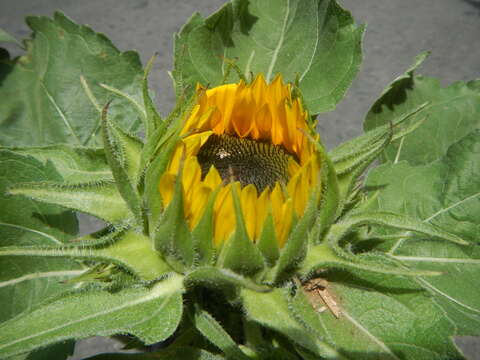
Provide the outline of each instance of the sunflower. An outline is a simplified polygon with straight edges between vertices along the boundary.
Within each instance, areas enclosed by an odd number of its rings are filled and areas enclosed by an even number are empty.
[[[308,115],[299,97],[292,95],[292,85],[283,83],[282,76],[278,76],[268,85],[263,76],[259,75],[249,85],[242,80],[238,83],[222,85],[211,89],[197,86],[196,104],[185,118],[181,133],[181,139],[176,146],[167,168],[160,180],[159,188],[164,206],[168,206],[173,197],[176,179],[182,178],[184,214],[191,230],[197,225],[211,196],[216,196],[214,202],[214,242],[218,245],[228,239],[235,229],[236,225],[233,197],[234,187],[238,194],[249,237],[254,242],[258,240],[268,216],[272,216],[276,238],[280,247],[285,244],[295,219],[303,215],[312,190],[319,182],[320,157],[307,134],[312,131],[308,123]]]

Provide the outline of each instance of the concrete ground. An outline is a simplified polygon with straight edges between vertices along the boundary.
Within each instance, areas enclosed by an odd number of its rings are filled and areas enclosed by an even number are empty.
[[[364,61],[360,74],[353,84],[347,96],[334,112],[320,116],[319,128],[325,143],[330,148],[361,133],[362,120],[370,106],[387,84],[408,67],[417,53],[428,49],[433,53],[419,72],[425,75],[440,77],[445,85],[457,80],[468,80],[480,77],[480,0],[433,0],[429,1],[409,0],[339,0],[341,4],[352,12],[358,23],[368,23],[364,44]],[[26,15],[52,15],[53,11],[60,10],[79,23],[89,24],[94,30],[105,33],[121,50],[137,49],[144,63],[157,51],[160,55],[152,72],[151,83],[157,92],[161,113],[167,113],[173,106],[174,98],[171,83],[165,71],[172,69],[172,36],[195,10],[206,16],[223,4],[224,0],[82,0],[0,0],[0,26],[19,39],[28,36],[29,31],[23,20]],[[96,339],[80,342],[72,359],[78,359],[102,350],[103,342]],[[480,343],[472,337],[462,337],[458,342],[470,359],[480,359]],[[110,351],[118,345],[109,342]],[[11,47],[12,53],[19,51]]]

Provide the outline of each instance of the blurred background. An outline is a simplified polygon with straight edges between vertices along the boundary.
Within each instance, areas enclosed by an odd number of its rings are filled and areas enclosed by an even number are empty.
[[[480,0],[436,0],[430,1],[408,0],[338,0],[345,8],[350,10],[358,23],[368,24],[364,40],[364,60],[360,73],[347,95],[334,112],[319,115],[319,130],[326,146],[330,148],[361,133],[363,118],[376,98],[391,81],[406,70],[417,54],[424,50],[431,50],[431,55],[417,73],[440,78],[444,86],[459,80],[465,81],[480,78]],[[224,4],[222,0],[46,0],[0,0],[0,26],[18,39],[28,37],[30,32],[24,21],[26,15],[52,15],[55,10],[60,10],[76,22],[90,25],[95,31],[105,33],[121,51],[133,49],[138,51],[144,64],[156,52],[160,53],[151,74],[150,83],[157,95],[156,99],[161,113],[167,114],[174,105],[173,89],[167,71],[172,69],[172,37],[196,10],[206,16]],[[122,343],[97,337],[79,342],[71,360],[80,359],[101,352],[119,350]],[[480,360],[480,340],[472,337],[457,338],[457,343],[471,360]],[[21,50],[9,45],[11,55],[21,55]],[[87,221],[82,225],[83,231],[88,231],[92,224]]]

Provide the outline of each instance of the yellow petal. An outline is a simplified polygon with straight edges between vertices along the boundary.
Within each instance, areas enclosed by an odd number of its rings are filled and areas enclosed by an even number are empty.
[[[257,191],[254,185],[251,184],[244,187],[241,191],[240,198],[243,215],[247,230],[250,239],[255,239],[256,228],[257,214]]]
[[[231,184],[229,184],[222,188],[217,196],[214,208],[215,218],[214,226],[215,230],[215,243],[219,244],[226,240],[231,234],[235,228],[236,222],[235,218],[235,214],[233,204],[233,200],[231,192]]]

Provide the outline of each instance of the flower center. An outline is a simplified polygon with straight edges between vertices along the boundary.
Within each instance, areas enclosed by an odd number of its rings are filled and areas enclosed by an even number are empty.
[[[232,136],[224,134],[220,135],[212,134],[196,155],[202,171],[202,179],[205,177],[212,165],[216,168],[224,182],[239,181],[242,187],[251,184],[255,186],[259,194],[266,188],[270,186],[273,187],[277,181],[285,185],[287,184],[289,179],[288,172],[288,166],[290,159],[295,159],[282,146],[276,145],[270,143]]]

